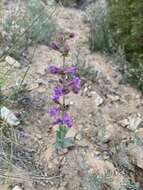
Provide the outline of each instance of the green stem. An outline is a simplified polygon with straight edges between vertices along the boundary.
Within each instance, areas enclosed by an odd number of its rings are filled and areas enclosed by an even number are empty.
[[[62,108],[62,119],[64,117],[64,113],[65,101],[65,95],[63,95],[63,99]],[[63,54],[63,70],[64,72],[65,64],[65,56]],[[65,74],[63,77],[63,90],[65,87]]]

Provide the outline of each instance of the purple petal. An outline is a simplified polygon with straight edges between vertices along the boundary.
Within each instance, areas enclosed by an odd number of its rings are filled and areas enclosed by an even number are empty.
[[[53,42],[50,47],[55,50],[58,51],[60,48],[59,44],[55,43],[56,42]]]
[[[69,45],[67,44],[65,44],[64,47],[63,53],[66,55],[69,53],[70,49]]]
[[[60,100],[59,99],[63,94],[63,89],[62,88],[58,86],[59,87],[55,87],[53,92],[52,99],[52,100],[56,102]]]
[[[52,74],[59,74],[61,71],[62,70],[58,67],[54,67],[56,66],[49,65],[48,67],[48,71]]]
[[[69,38],[74,38],[75,36],[75,35],[72,31],[69,35]]]
[[[63,124],[67,125],[68,128],[71,128],[72,126],[72,120],[68,115],[65,111],[63,119]]]
[[[64,125],[68,127],[69,128],[71,128],[73,123],[72,124],[72,119],[70,118],[66,112],[65,111],[63,119],[59,118],[55,119],[56,120],[52,123],[55,125],[59,124],[60,125]]]
[[[79,92],[81,84],[80,86],[80,84],[81,82],[79,77],[75,77],[69,82],[69,86],[71,90],[75,93],[78,93]]]
[[[59,125],[63,124],[63,121],[59,118],[57,119],[53,122],[53,126],[54,125],[60,124]]]
[[[50,108],[48,112],[51,117],[58,117],[60,112],[60,109],[55,107],[51,108]]]
[[[48,67],[48,71],[52,74],[59,74],[61,71],[61,69],[57,67],[50,65]]]
[[[67,74],[75,74],[77,69],[75,66],[73,66],[71,67],[65,68],[64,72]]]

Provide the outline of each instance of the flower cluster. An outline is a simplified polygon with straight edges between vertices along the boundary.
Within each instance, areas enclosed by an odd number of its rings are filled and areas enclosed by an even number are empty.
[[[76,94],[79,92],[80,88],[80,78],[77,76],[76,75],[77,70],[75,66],[70,66],[70,67],[66,65],[66,61],[65,60],[66,58],[69,54],[70,48],[67,42],[69,39],[74,37],[74,33],[64,33],[60,35],[56,42],[54,42],[51,44],[51,48],[56,51],[57,51],[61,54],[63,59],[62,65],[63,66],[59,67],[53,65],[49,65],[48,70],[51,74],[60,76],[59,77],[58,83],[54,88],[52,93],[52,97],[51,97],[55,105],[54,107],[50,108],[49,113],[49,114],[53,119],[53,124],[58,124],[60,127],[61,125],[65,127],[70,128],[72,127],[72,120],[69,116],[67,112],[65,100],[66,95],[72,92]]]

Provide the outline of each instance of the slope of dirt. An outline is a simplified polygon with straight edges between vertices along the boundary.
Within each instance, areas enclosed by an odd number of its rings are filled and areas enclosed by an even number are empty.
[[[47,65],[51,62],[56,65],[59,65],[61,61],[60,55],[51,50],[46,46],[40,45],[36,48],[35,55],[25,82],[27,83],[28,92],[24,94],[23,98],[14,103],[15,109],[24,110],[26,109],[29,114],[28,119],[24,125],[24,129],[29,136],[29,137],[24,146],[38,150],[34,154],[34,158],[31,160],[32,168],[26,163],[28,170],[29,181],[20,181],[23,185],[25,190],[79,190],[88,189],[88,175],[94,174],[98,172],[103,173],[110,171],[112,178],[112,186],[116,187],[123,182],[126,175],[119,171],[115,164],[110,157],[109,146],[108,142],[114,140],[118,142],[127,139],[131,131],[122,127],[121,121],[135,114],[140,114],[140,117],[143,118],[143,103],[141,94],[128,85],[120,84],[121,76],[115,69],[112,63],[112,59],[109,57],[99,53],[92,53],[89,51],[87,42],[89,29],[88,24],[83,22],[83,13],[79,10],[59,7],[55,16],[60,27],[64,31],[70,31],[75,33],[75,39],[70,41],[71,54],[79,53],[80,55],[87,63],[92,65],[93,70],[97,71],[97,75],[95,75],[95,84],[90,81],[86,81],[81,90],[80,94],[75,96],[73,94],[68,97],[67,102],[71,104],[71,114],[75,121],[71,134],[75,139],[76,145],[73,149],[60,155],[57,155],[53,147],[55,140],[55,129],[51,126],[47,111],[51,103],[50,96],[51,90],[54,82],[52,76],[46,73]],[[38,173],[45,176],[44,180],[40,180],[35,182],[29,173],[33,170]],[[13,79],[21,78],[26,68],[21,69],[13,69]],[[46,181],[46,176],[58,176],[49,181],[48,178]],[[70,56],[67,60],[67,64],[74,63]],[[13,180],[13,184],[20,183]],[[32,54],[33,48],[28,51]],[[100,140],[105,142],[102,146]]]

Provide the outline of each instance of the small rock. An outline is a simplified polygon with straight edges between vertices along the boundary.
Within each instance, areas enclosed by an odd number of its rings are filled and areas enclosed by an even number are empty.
[[[36,138],[40,140],[42,139],[42,138],[41,134],[36,134]]]
[[[76,140],[80,140],[79,141],[82,139],[82,135],[80,133],[76,135]]]
[[[37,89],[39,86],[39,84],[37,83],[30,83],[32,84],[28,85],[27,90],[30,91]]]
[[[37,85],[47,85],[47,81],[42,79],[37,79],[37,81],[35,81],[39,84]]]
[[[72,101],[71,100],[69,104],[71,105],[74,105],[74,102]]]
[[[21,64],[16,60],[10,56],[7,56],[5,59],[5,60],[9,65],[13,65],[14,67],[19,68],[21,67]]]
[[[98,94],[94,91],[95,92],[91,92],[92,97],[94,94],[95,100],[96,101],[94,101],[96,105],[97,106],[101,106],[99,105],[103,104],[104,101],[102,97],[101,99],[101,95],[100,97],[99,94]]]
[[[131,116],[127,119],[129,119],[129,125],[126,127],[129,129],[133,131],[134,131],[138,128],[140,128],[143,123],[143,121],[140,114],[136,114],[132,116]]]
[[[85,87],[84,89],[84,93],[86,93],[88,91],[88,87]]]
[[[112,96],[114,95],[109,95],[108,93],[107,97],[113,102],[119,101],[120,99],[120,97],[116,95]]]
[[[135,114],[130,116],[126,119],[122,120],[118,122],[122,127],[126,127],[131,130],[134,131],[138,129],[138,128],[142,128],[143,126],[143,121],[140,114]]]
[[[129,120],[127,119],[125,119],[118,122],[122,127],[127,127],[129,124]]]
[[[77,145],[81,147],[88,147],[88,143],[89,144],[87,140],[86,139],[82,139],[82,140],[76,142]]]
[[[16,116],[11,112],[13,111],[11,111],[7,108],[6,107],[2,107],[0,110],[0,115],[1,119],[6,121],[8,125],[9,124],[11,126],[16,126],[20,124],[20,122]]]
[[[42,86],[41,86],[35,90],[39,93],[42,93],[46,91],[46,88]]]
[[[141,94],[137,94],[135,98],[138,99],[142,98],[141,97]]]
[[[97,151],[95,151],[95,155],[97,156],[100,156],[101,154],[101,152]]]
[[[22,190],[22,188],[17,185],[18,186],[16,186],[10,190]]]
[[[137,166],[142,169],[143,169],[143,147],[139,146],[132,146],[128,148],[128,152],[129,158],[133,164]]]
[[[104,155],[103,158],[104,160],[108,160],[110,157],[108,155]]]

